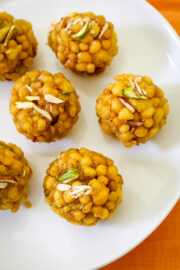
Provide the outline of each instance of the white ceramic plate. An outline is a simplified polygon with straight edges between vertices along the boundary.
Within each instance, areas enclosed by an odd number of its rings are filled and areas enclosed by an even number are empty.
[[[30,192],[29,196],[33,206],[30,210],[22,207],[18,213],[12,214],[8,211],[0,213],[0,269],[4,270],[35,269],[49,270],[62,269],[84,270],[97,268],[110,262],[130,251],[148,236],[164,219],[178,200],[180,188],[180,168],[179,163],[180,143],[180,130],[179,126],[180,112],[180,46],[178,37],[166,21],[150,5],[140,0],[112,1],[56,0],[28,0],[1,2],[2,8],[18,18],[24,18],[32,22],[39,43],[38,52],[33,68],[46,69],[52,73],[63,72],[73,84],[79,94],[82,107],[80,119],[66,139],[51,144],[39,143],[33,143],[17,132],[8,111],[8,102],[13,84],[9,82],[0,82],[0,139],[9,142],[13,142],[22,147],[33,169],[34,174],[30,186]],[[118,207],[114,216],[110,219],[100,223],[93,227],[80,227],[72,225],[52,212],[44,200],[42,185],[46,169],[51,161],[57,157],[60,152],[71,147],[81,147],[83,146],[113,158],[124,178],[124,189],[123,203]],[[150,141],[144,145],[128,149],[124,148],[120,142],[104,135],[98,125],[95,110],[95,101],[99,93],[104,89],[108,82],[112,82],[114,76],[124,72],[151,76],[156,84],[163,88],[169,101],[171,111],[168,118],[167,125]],[[104,14],[106,18],[114,23],[118,36],[119,53],[114,59],[110,67],[101,75],[97,77],[87,78],[80,77],[63,68],[51,50],[46,44],[48,29],[52,20],[62,17],[74,10],[83,11],[93,11],[97,14]]]

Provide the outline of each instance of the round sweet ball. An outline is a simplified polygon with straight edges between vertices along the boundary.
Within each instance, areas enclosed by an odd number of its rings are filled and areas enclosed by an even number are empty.
[[[79,74],[87,74],[91,75],[96,74],[103,72],[110,63],[112,59],[118,52],[117,39],[113,24],[107,21],[104,16],[100,15],[96,16],[93,12],[81,13],[74,12],[69,15],[60,19],[60,20],[52,23],[51,29],[49,33],[48,41],[49,45],[55,53],[57,57],[64,66]]]
[[[13,120],[18,131],[34,142],[50,142],[58,140],[67,135],[72,127],[78,119],[78,115],[80,111],[80,106],[77,95],[71,83],[60,73],[53,75],[46,71],[35,70],[26,73],[23,77],[19,78],[14,85],[10,100],[10,112],[13,116]]]
[[[0,210],[5,210],[9,209],[13,212],[17,212],[21,204],[25,201],[25,206],[29,207],[31,202],[26,201],[27,199],[28,183],[30,178],[32,174],[32,171],[27,162],[21,149],[15,145],[11,143],[6,144],[5,142],[0,141]]]
[[[24,74],[27,68],[32,65],[34,56],[35,57],[37,49],[37,41],[35,37],[33,32],[31,23],[21,19],[17,20],[9,14],[5,12],[1,12],[0,15],[0,80],[15,80],[23,74]]]
[[[82,148],[80,149],[69,149],[68,151],[62,152],[60,157],[51,163],[46,172],[47,173],[44,180],[44,192],[46,201],[54,212],[68,221],[77,225],[82,225],[87,226],[94,225],[99,221],[110,218],[114,213],[117,206],[122,201],[122,188],[123,180],[120,174],[118,174],[118,170],[113,161],[99,153]]]
[[[164,95],[163,91],[157,86],[153,82],[151,78],[144,76],[137,76],[130,74],[123,74],[115,77],[115,82],[109,84],[103,92],[98,98],[96,104],[96,112],[99,119],[99,123],[103,131],[108,135],[113,136],[120,140],[124,145],[126,147],[131,147],[134,145],[138,145],[147,141],[159,131],[166,123],[166,119],[169,112],[169,107],[168,102]]]

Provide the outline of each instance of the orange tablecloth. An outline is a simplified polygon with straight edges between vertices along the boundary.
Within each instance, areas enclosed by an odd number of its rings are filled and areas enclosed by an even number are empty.
[[[180,270],[180,200],[173,210],[166,219],[159,227],[156,231],[151,234],[145,241],[132,251],[128,254],[111,264],[104,267],[100,270]],[[162,13],[175,29],[180,36],[180,0],[147,0]]]

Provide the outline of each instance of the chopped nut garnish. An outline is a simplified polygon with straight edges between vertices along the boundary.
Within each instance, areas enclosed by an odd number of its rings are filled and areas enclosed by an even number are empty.
[[[142,91],[138,84],[138,80],[139,81],[142,79],[139,77],[135,77],[134,83],[135,83],[136,88],[140,95],[143,95]]]
[[[88,20],[78,33],[74,34],[72,37],[77,40],[80,40],[84,37],[88,30],[89,26],[89,23]]]
[[[75,198],[77,198],[82,195],[87,195],[91,193],[92,192],[92,188],[90,186],[86,185],[82,185],[78,186],[73,186],[71,190],[70,191],[70,195]]]
[[[9,30],[4,42],[4,46],[8,46],[7,45],[13,34],[15,29],[15,25],[12,25]]]
[[[54,96],[50,94],[45,94],[44,97],[45,100],[51,103],[59,104],[65,102],[65,101]]]
[[[8,183],[17,184],[17,180],[14,176],[8,175],[0,175],[0,183],[3,184],[1,183],[6,183],[8,186]]]
[[[41,79],[46,75],[42,74],[37,78],[41,80]]]
[[[20,109],[29,109],[34,108],[34,103],[30,102],[16,102],[17,108]]]
[[[79,176],[79,171],[77,169],[73,168],[70,169],[66,171],[62,174],[59,176],[58,175],[57,181],[59,182],[68,183],[78,178]]]
[[[143,94],[146,95],[147,95],[147,93],[143,88],[142,90]]]
[[[146,96],[140,95],[138,91],[135,90],[137,89],[132,86],[131,86],[127,88],[125,88],[122,90],[122,94],[126,97],[133,99],[139,99],[143,100],[148,98],[144,97]]]
[[[105,31],[109,28],[109,24],[106,22],[101,32],[100,33],[98,38],[100,39],[103,35]]]
[[[2,184],[0,181],[0,189],[5,189],[8,185],[8,183],[6,183],[2,182]]]
[[[26,96],[26,98],[25,96],[26,100],[31,101],[36,101],[40,100],[40,97],[38,96]]]
[[[4,26],[4,27],[0,29],[0,43],[3,42],[10,28],[10,26]]]
[[[135,109],[128,103],[122,98],[120,98],[120,100],[125,107],[127,107],[133,114],[135,111]]]
[[[26,84],[27,85],[25,85],[27,89],[31,92],[33,91],[31,87],[30,86]]]
[[[68,184],[59,184],[56,186],[57,190],[62,191],[69,191],[69,193],[73,198],[77,198],[82,195],[87,195],[91,193],[92,191],[92,187],[91,187],[87,185],[72,186]]]
[[[39,112],[41,114],[45,117],[51,121],[52,121],[52,117],[51,116],[48,112],[44,110],[39,108],[38,106],[31,102],[16,102],[17,108],[20,109],[30,109],[32,108]]]
[[[72,93],[74,93],[72,91],[70,92],[65,92],[60,95],[60,97],[63,97],[61,98],[68,96]]]
[[[56,186],[57,190],[61,191],[65,191],[71,189],[71,185],[65,184],[59,184]]]
[[[34,104],[34,109],[44,116],[45,117],[51,121],[52,121],[52,117],[51,116],[48,112],[44,110],[39,108],[39,107]]]

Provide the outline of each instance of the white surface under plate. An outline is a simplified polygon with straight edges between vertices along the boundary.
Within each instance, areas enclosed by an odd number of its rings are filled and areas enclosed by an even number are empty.
[[[22,207],[15,215],[7,211],[0,211],[0,269],[5,270],[59,269],[66,270],[84,270],[97,268],[110,262],[125,254],[137,245],[151,233],[164,219],[178,200],[180,188],[180,168],[179,164],[180,144],[180,129],[179,125],[180,113],[180,46],[178,38],[174,31],[164,19],[149,5],[145,1],[137,0],[108,0],[90,1],[78,0],[74,1],[44,0],[20,0],[18,1],[2,1],[0,7],[18,18],[24,18],[31,22],[39,42],[38,53],[32,69],[46,69],[52,73],[63,72],[72,83],[79,94],[82,107],[79,120],[69,135],[63,140],[48,144],[42,143],[33,143],[17,132],[8,111],[8,104],[13,82],[0,82],[0,139],[9,142],[13,142],[21,147],[25,153],[33,169],[33,177],[30,183],[30,192],[29,197],[33,206],[29,210]],[[112,218],[93,227],[79,227],[71,224],[52,212],[44,200],[42,185],[46,169],[51,161],[58,157],[60,152],[71,147],[81,147],[83,146],[102,153],[112,158],[115,162],[124,178],[124,192],[123,201]],[[120,142],[103,134],[97,122],[95,111],[95,101],[99,93],[104,89],[108,82],[112,82],[114,76],[124,72],[151,76],[156,84],[164,90],[170,105],[170,112],[166,126],[150,141],[144,145],[126,150]],[[62,17],[73,11],[90,11],[105,15],[107,19],[113,22],[118,35],[119,52],[105,72],[100,76],[89,78],[84,78],[74,74],[67,70],[59,63],[51,49],[46,45],[48,29],[52,20]]]

